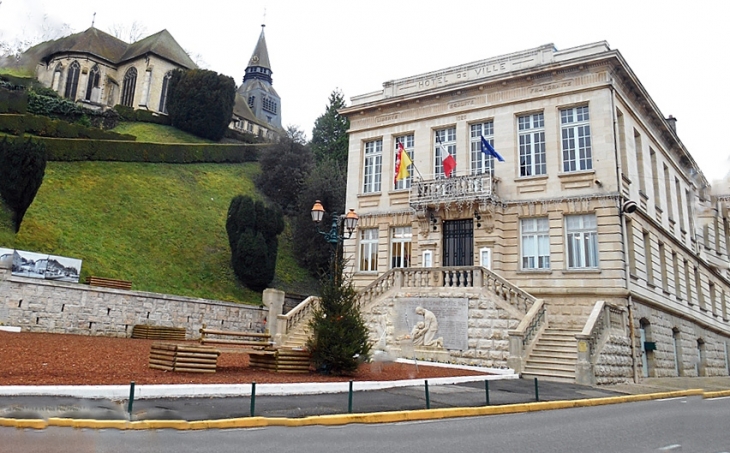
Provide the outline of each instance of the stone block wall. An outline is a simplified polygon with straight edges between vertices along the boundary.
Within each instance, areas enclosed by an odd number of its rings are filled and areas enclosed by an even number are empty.
[[[630,337],[611,334],[602,349],[594,367],[594,373],[597,385],[606,385],[632,382],[633,374]]]
[[[187,339],[199,338],[198,330],[205,324],[211,328],[239,331],[263,329],[268,312],[264,307],[136,291],[126,291],[69,283],[47,281],[10,276],[8,270],[0,268],[0,323],[21,327],[23,331],[61,333],[123,337],[130,336],[134,325],[141,324],[171,327],[185,327]]]
[[[441,362],[499,368],[507,368],[507,360],[509,356],[509,347],[508,332],[517,327],[523,315],[500,299],[496,294],[483,293],[477,290],[465,289],[461,291],[435,291],[424,288],[419,291],[401,292],[385,298],[363,310],[363,315],[376,345],[380,344],[396,356],[409,358],[413,357]],[[397,341],[393,323],[396,302],[399,297],[407,297],[468,298],[468,346],[466,350],[445,350],[439,351],[432,348],[422,348],[416,347],[415,351],[406,350]]]
[[[642,320],[648,321],[648,326],[646,330],[647,341],[656,342],[656,350],[647,353],[650,377],[676,377],[675,362],[674,338],[676,334],[679,347],[676,354],[679,364],[679,375],[689,377],[704,376],[721,376],[728,375],[727,366],[726,347],[730,348],[730,339],[689,320],[637,302],[634,312],[634,334],[637,339],[636,349],[637,365],[641,366],[640,326]],[[703,350],[703,359],[701,362],[698,347],[698,340]]]

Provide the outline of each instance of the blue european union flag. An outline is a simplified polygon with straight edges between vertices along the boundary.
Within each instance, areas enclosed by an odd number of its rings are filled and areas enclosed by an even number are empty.
[[[498,161],[502,162],[506,161],[504,159],[482,135],[481,137],[481,151],[486,155],[490,155],[498,159]]]

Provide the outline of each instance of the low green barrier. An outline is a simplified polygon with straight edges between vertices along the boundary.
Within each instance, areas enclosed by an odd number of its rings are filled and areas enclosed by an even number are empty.
[[[30,114],[0,114],[0,132],[4,132],[12,135],[21,135],[25,133],[43,137],[64,138],[81,138],[99,140],[108,140],[135,141],[135,136],[108,131],[93,127],[89,127],[78,124],[69,123],[65,121],[55,120],[48,117]]]
[[[49,161],[107,161],[130,162],[171,163],[236,163],[257,161],[259,150],[269,145],[262,144],[168,144],[105,140],[61,139],[42,137],[34,139],[44,144],[47,148]],[[16,140],[22,138],[9,138]]]

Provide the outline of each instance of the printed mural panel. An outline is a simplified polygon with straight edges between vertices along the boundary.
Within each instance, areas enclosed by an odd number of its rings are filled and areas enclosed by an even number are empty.
[[[0,248],[0,261],[12,260],[12,275],[16,276],[78,283],[82,264],[82,260],[59,256],[4,248]]]

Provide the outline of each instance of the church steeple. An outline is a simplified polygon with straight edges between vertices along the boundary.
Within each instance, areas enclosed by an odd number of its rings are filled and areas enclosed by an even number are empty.
[[[270,84],[273,84],[272,77],[272,72],[264,32],[265,24],[262,24],[262,28],[260,36],[256,46],[247,66],[243,80],[244,83],[249,80],[254,79],[264,80]]]

